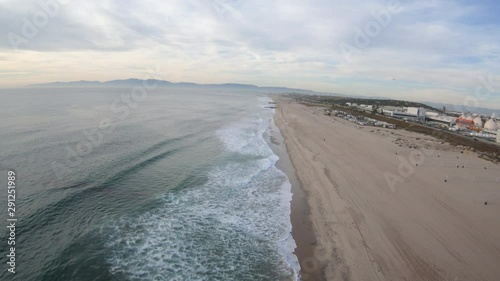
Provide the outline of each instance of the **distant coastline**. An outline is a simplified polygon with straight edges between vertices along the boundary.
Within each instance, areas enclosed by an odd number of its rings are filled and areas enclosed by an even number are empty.
[[[231,83],[211,84],[201,84],[190,82],[171,82],[166,80],[152,79],[141,79],[131,78],[130,79],[103,81],[105,82],[97,81],[89,81],[83,80],[79,81],[59,82],[44,83],[27,85],[28,88],[35,88],[40,87],[44,88],[53,87],[129,87],[151,85],[157,87],[208,88],[231,89],[248,90],[266,93],[290,93],[313,94],[317,94],[317,92],[301,89],[282,87],[276,87],[260,86],[248,84]],[[340,94],[334,94],[341,96]]]
[[[257,93],[270,94],[291,94],[289,93],[312,95],[370,100],[372,99],[395,100],[387,97],[351,95],[336,93],[319,92],[311,90],[296,88],[265,86],[260,86],[251,84],[231,83],[207,84],[191,82],[173,82],[165,80],[155,79],[144,79],[131,78],[127,79],[122,79],[106,81],[90,81],[86,80],[74,81],[41,83],[26,85],[25,88],[52,88],[75,87],[129,87],[149,85],[155,85],[159,87],[192,88],[233,89],[253,91]],[[463,109],[464,105],[458,104],[441,103],[428,101],[420,101],[418,102],[431,107],[440,108],[445,107],[451,110]],[[475,108],[480,112],[488,112],[495,111],[500,117],[500,108],[496,109],[481,107]]]

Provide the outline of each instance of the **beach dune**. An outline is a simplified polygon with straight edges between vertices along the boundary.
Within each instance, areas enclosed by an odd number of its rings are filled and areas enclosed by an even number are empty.
[[[457,280],[500,280],[500,184],[498,180],[500,166],[479,158],[475,153],[447,145],[431,137],[405,131],[360,126],[339,118],[326,116],[314,107],[306,106],[284,97],[274,97],[277,104],[275,121],[285,139],[285,144],[299,180],[306,194],[316,241],[310,243],[314,249],[312,257],[300,257],[303,279],[308,280],[318,272],[326,280]]]

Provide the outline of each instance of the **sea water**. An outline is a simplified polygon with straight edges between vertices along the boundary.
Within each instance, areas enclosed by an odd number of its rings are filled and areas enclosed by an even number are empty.
[[[228,89],[222,91],[214,89],[160,88],[150,92],[141,100],[127,103],[122,99],[131,93],[128,88],[2,89],[0,96],[4,117],[0,127],[0,160],[2,173],[0,179],[6,181],[6,170],[14,169],[18,175],[18,192],[17,273],[13,276],[4,269],[0,274],[1,280],[129,280],[296,280],[299,271],[297,259],[293,254],[295,243],[291,235],[290,212],[291,189],[288,179],[275,165],[278,159],[263,137],[275,111],[269,108],[269,98],[255,93]],[[6,232],[2,232],[1,241],[6,241]],[[1,202],[0,208],[6,209],[6,202]]]

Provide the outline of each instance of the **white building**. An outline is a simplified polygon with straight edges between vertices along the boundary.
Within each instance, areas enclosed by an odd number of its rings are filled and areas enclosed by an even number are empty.
[[[484,125],[484,130],[489,132],[496,133],[497,133],[498,127],[498,126],[494,119],[489,119]]]
[[[456,124],[456,120],[454,117],[443,115],[436,115],[438,116],[431,115],[427,115],[426,118],[427,120],[436,122],[443,123],[451,127],[452,126]]]
[[[482,117],[477,116],[479,117],[474,118],[474,125],[478,128],[482,128],[483,126],[483,122],[481,118]]]
[[[364,111],[371,112],[373,111],[374,107],[373,105],[367,105],[361,104],[358,108]]]
[[[438,112],[428,111],[427,111],[425,115],[426,115],[427,118],[432,117],[436,117],[440,115]]]
[[[394,110],[384,109],[384,114],[395,118],[410,119],[425,120],[426,115],[426,111],[424,108],[410,107],[405,107],[401,108],[394,108]]]

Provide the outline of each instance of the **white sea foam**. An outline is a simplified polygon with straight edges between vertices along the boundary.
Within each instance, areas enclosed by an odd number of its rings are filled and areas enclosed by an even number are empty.
[[[278,158],[263,139],[263,135],[269,124],[272,112],[267,109],[218,130],[217,135],[228,151],[236,155],[237,161],[230,157],[228,162],[213,169],[204,185],[170,193],[163,197],[160,208],[136,218],[125,217],[109,224],[109,240],[107,244],[113,251],[113,256],[109,261],[112,265],[112,272],[125,274],[131,280],[281,280],[287,277],[291,280],[297,280],[299,268],[297,259],[293,254],[296,245],[291,235],[290,211],[291,191],[290,184],[285,174],[274,166]],[[262,100],[262,105],[269,100]]]

